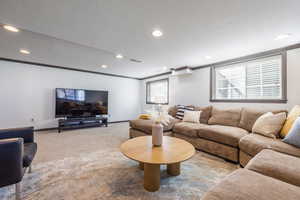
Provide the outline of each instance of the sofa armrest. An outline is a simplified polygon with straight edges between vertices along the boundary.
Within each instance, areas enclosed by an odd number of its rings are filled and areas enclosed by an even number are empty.
[[[0,139],[18,138],[23,138],[25,144],[26,143],[30,143],[34,142],[34,136],[33,127],[24,127],[24,128],[6,129],[4,129],[0,130]]]
[[[17,183],[21,181],[24,173],[23,164],[23,154],[24,150],[23,143],[23,139],[21,138],[16,138],[12,139],[4,139],[0,140],[0,187],[1,187]]]

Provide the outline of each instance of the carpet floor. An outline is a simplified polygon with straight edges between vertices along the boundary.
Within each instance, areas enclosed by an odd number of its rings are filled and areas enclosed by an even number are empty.
[[[200,199],[202,195],[228,174],[235,170],[237,166],[215,157],[202,152],[197,152],[194,157],[182,164],[181,176],[171,177],[166,173],[165,165],[161,167],[161,187],[159,191],[151,193],[144,190],[143,185],[143,172],[138,168],[138,164],[122,155],[119,150],[119,145],[128,138],[128,123],[112,124],[106,128],[98,128],[68,131],[59,134],[54,131],[36,133],[36,140],[38,143],[38,152],[33,167],[33,172],[24,176],[22,183],[22,196],[24,200],[120,200],[189,200]],[[10,200],[14,199],[14,186],[0,188],[0,200]]]

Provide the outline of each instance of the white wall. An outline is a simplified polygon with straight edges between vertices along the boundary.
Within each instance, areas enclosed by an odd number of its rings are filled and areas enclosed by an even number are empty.
[[[296,104],[300,104],[300,49],[295,49],[287,52],[287,96],[288,102],[285,104],[277,104],[269,103],[271,104],[251,103],[213,103],[209,102],[210,68],[205,68],[193,71],[192,75],[177,76],[169,78],[170,84],[170,105],[182,104],[185,105],[200,105],[198,106],[212,105],[220,107],[250,107],[262,109],[275,109],[279,108],[288,109],[292,108]],[[145,83],[150,80],[165,78],[166,76],[156,77],[155,79],[151,79],[142,81],[141,86],[142,101],[141,104],[142,110],[148,109],[150,106],[145,104]]]
[[[109,114],[111,115],[109,121],[117,121],[133,119],[140,113],[140,81],[132,79],[123,78],[100,75],[66,70],[42,67],[3,61],[0,61],[0,128],[6,128],[28,126],[34,125],[36,129],[55,127],[57,126],[57,120],[55,120],[55,88],[75,88],[97,90],[109,90]],[[30,121],[33,117],[34,122]]]

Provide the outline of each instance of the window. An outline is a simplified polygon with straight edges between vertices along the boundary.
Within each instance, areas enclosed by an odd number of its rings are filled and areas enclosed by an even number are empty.
[[[233,101],[264,102],[286,102],[285,87],[285,76],[284,78],[285,70],[283,60],[283,55],[279,55],[266,57],[245,62],[214,67],[212,67],[211,75],[211,101],[228,101],[235,102]]]
[[[168,104],[169,102],[169,80],[167,79],[163,79],[161,80],[151,81],[146,83],[146,94],[147,92],[146,99],[146,103],[149,104]]]

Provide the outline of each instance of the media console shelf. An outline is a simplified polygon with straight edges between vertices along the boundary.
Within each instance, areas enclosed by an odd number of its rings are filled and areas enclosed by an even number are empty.
[[[59,119],[58,124],[58,130],[59,134],[62,130],[67,130],[84,128],[93,127],[99,127],[103,126],[107,127],[108,119],[105,117],[88,117],[86,118],[75,118]]]

